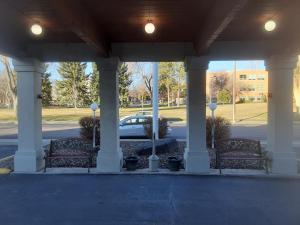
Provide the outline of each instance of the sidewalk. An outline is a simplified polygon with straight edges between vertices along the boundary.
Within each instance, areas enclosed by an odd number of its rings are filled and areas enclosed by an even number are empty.
[[[18,143],[18,139],[0,139],[0,146],[7,145],[17,145]],[[293,143],[293,147],[298,148],[300,148],[300,140],[294,140]],[[146,139],[120,139],[123,141],[143,141]],[[43,145],[45,145],[49,144],[52,139],[43,139],[42,141]],[[267,144],[267,140],[262,140],[260,141],[262,146],[266,146]],[[177,141],[186,141],[186,139],[177,139]]]

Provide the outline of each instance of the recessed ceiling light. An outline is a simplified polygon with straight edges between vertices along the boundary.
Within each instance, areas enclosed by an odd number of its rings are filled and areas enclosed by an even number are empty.
[[[152,22],[148,22],[145,26],[145,32],[149,34],[151,34],[155,31],[155,27],[153,23]]]
[[[38,36],[42,34],[43,30],[42,26],[39,24],[36,23],[31,26],[31,31],[33,34]]]
[[[275,30],[276,26],[276,22],[272,20],[268,20],[265,24],[264,27],[266,31],[270,32],[274,30]]]

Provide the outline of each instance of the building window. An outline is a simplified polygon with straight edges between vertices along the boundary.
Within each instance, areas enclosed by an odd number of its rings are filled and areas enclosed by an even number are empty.
[[[244,92],[249,91],[256,91],[255,87],[253,86],[249,86],[247,87],[240,87],[240,91],[246,91]]]
[[[256,86],[256,90],[260,92],[264,92],[264,85],[262,84],[260,84]]]
[[[255,91],[256,90],[255,87],[251,86],[249,86],[248,89],[248,91]]]
[[[243,74],[240,75],[240,80],[246,80],[247,79],[247,75]]]
[[[256,80],[256,75],[249,75],[248,78],[248,80]]]
[[[260,75],[257,76],[257,80],[265,80],[265,75],[260,74]]]

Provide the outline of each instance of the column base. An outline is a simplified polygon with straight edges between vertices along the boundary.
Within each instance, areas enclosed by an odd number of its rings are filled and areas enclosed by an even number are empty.
[[[295,152],[285,153],[287,152],[282,153],[278,152],[273,152],[272,155],[272,173],[280,174],[285,175],[295,175],[298,173],[297,162],[296,154]]]
[[[30,173],[39,171],[43,169],[45,165],[45,162],[43,158],[43,154],[41,151],[37,152],[32,151],[28,152],[17,151],[14,157],[14,172],[21,173]]]
[[[122,168],[123,164],[123,154],[121,149],[120,147],[118,151],[102,151],[100,150],[97,157],[97,171],[100,172],[120,172]]]
[[[159,157],[156,155],[152,155],[148,158],[149,162],[149,170],[152,172],[157,172],[159,167]]]
[[[192,152],[187,149],[185,149],[184,158],[185,165],[185,169],[187,172],[204,173],[208,173],[210,168],[210,163],[209,154],[207,150],[203,151],[194,151]]]

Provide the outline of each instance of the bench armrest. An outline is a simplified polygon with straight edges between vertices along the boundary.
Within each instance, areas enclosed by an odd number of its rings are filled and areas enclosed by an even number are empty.
[[[48,158],[50,156],[50,152],[49,149],[45,149],[44,151],[45,155],[44,153],[44,158]]]
[[[262,159],[263,157],[266,161],[267,160],[271,161],[272,158],[270,152],[265,150],[262,150],[261,153]]]

